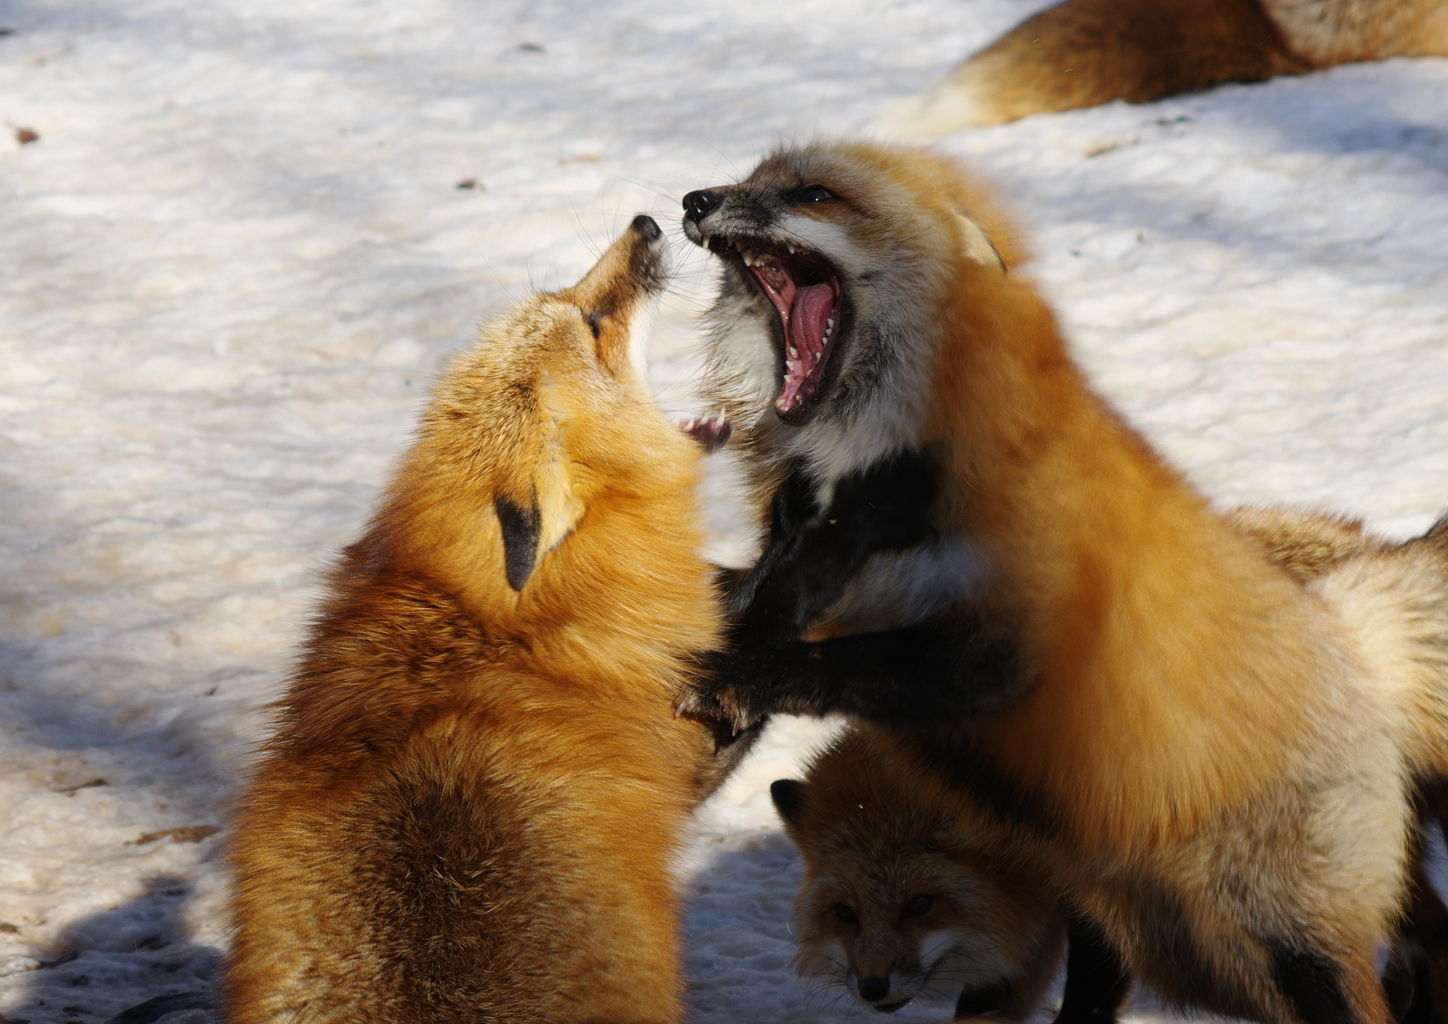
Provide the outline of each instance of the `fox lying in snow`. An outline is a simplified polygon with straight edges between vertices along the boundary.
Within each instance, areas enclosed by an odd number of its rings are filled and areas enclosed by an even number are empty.
[[[880,120],[879,129],[901,137],[931,138],[971,125],[995,124],[1037,113],[1092,106],[1119,99],[1136,104],[1231,82],[1250,82],[1352,62],[1399,56],[1448,56],[1448,4],[1441,0],[1067,0],[1032,16],[965,61],[934,87],[891,108]]]

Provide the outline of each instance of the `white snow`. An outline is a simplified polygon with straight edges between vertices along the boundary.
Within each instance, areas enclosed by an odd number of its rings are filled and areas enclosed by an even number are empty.
[[[635,212],[652,212],[670,229],[682,271],[656,335],[650,371],[662,402],[684,413],[697,366],[693,320],[709,295],[708,264],[677,229],[681,193],[738,178],[776,141],[849,131],[1036,7],[1032,0],[587,0],[464,4],[432,0],[15,0],[1,4],[0,181],[0,1015],[33,1022],[98,1021],[155,995],[206,988],[225,944],[223,836],[139,838],[169,829],[224,825],[238,775],[282,681],[321,565],[357,532],[439,365],[489,312],[529,289],[571,282]],[[1448,500],[1448,60],[1369,64],[1137,107],[1117,105],[958,134],[942,143],[994,177],[1034,232],[1038,275],[1101,387],[1217,500],[1327,503],[1400,535],[1425,527]],[[700,816],[687,927],[694,1020],[864,1021],[840,991],[809,992],[791,977],[788,911],[798,863],[776,826],[767,791],[830,726],[789,720]],[[718,498],[719,549],[748,550]],[[940,1007],[903,1011],[898,1020],[946,1019]]]

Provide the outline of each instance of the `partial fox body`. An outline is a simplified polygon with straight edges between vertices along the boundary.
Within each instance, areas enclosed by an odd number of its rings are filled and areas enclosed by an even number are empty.
[[[1040,865],[1071,911],[1071,964],[1081,947],[1097,961],[1100,1006],[1120,999],[1123,963],[1170,1000],[1262,1021],[1385,1021],[1387,1012],[1375,962],[1403,910],[1416,833],[1414,798],[1422,782],[1448,775],[1448,526],[1388,552],[1363,539],[1366,558],[1306,583],[1210,505],[1091,389],[1069,354],[1052,313],[1016,268],[1021,247],[981,189],[942,155],[862,144],[820,144],[773,153],[743,182],[686,195],[685,233],[721,256],[724,276],[709,358],[714,397],[730,409],[770,533],[769,547],[731,602],[744,644],[690,703],[747,723],[770,711],[853,714],[889,729],[986,810],[1021,856]]]
[[[916,999],[953,999],[957,1018],[985,1016],[1010,1021],[1024,1020],[1035,1010],[1065,953],[1066,918],[1039,879],[1006,844],[992,843],[992,828],[968,797],[944,784],[888,735],[857,725],[812,761],[804,781],[779,780],[770,788],[774,802],[804,861],[805,875],[795,904],[799,948],[795,964],[802,975],[844,984],[857,999],[874,1009],[891,1012]]]
[[[1066,915],[1035,865],[1022,861],[1019,845],[1000,838],[995,821],[966,792],[952,787],[889,733],[859,723],[811,761],[804,780],[779,780],[770,788],[774,803],[804,862],[804,877],[796,903],[797,967],[802,975],[842,984],[864,1004],[890,1012],[918,998],[955,998],[957,1020],[985,1016],[1011,1021],[1027,1020],[1037,1009],[1066,949]],[[1267,557],[1315,588],[1326,575],[1344,570],[1357,582],[1385,573],[1382,589],[1392,590],[1397,560],[1424,561],[1428,574],[1441,574],[1441,554],[1415,546],[1409,551],[1366,532],[1359,521],[1287,508],[1241,508],[1227,513],[1230,522],[1263,545]],[[1442,995],[1444,910],[1417,863],[1413,906],[1398,945],[1399,1020],[1405,1020],[1410,1003]],[[1409,660],[1425,653],[1415,645],[1400,653]],[[1378,622],[1361,624],[1371,633]]]
[[[236,1024],[268,1022],[667,1022],[681,1019],[677,905],[670,872],[693,804],[715,785],[742,744],[719,751],[708,725],[674,715],[673,696],[698,656],[719,642],[721,615],[696,523],[697,446],[660,414],[634,367],[653,302],[665,284],[664,241],[656,223],[640,216],[577,286],[530,299],[483,327],[481,342],[444,373],[409,450],[364,538],[345,551],[279,712],[278,726],[242,800],[233,847],[235,941],[227,975],[228,1019]]]
[[[1139,103],[1231,82],[1252,82],[1344,63],[1398,56],[1448,55],[1448,6],[1440,0],[1066,0],[1031,17],[965,61],[933,88],[894,107],[881,119],[880,129],[904,137],[929,138],[971,125],[994,124],[1041,112],[1092,106],[1116,100]]]

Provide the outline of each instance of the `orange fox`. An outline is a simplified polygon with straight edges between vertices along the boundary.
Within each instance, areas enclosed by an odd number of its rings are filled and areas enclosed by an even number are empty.
[[[955,999],[957,1019],[985,1016],[1015,1022],[1031,1016],[1061,962],[1066,942],[1066,918],[1049,891],[1006,844],[992,844],[989,823],[981,821],[969,800],[917,764],[886,735],[856,725],[810,763],[805,780],[777,780],[770,791],[787,833],[803,855],[804,877],[795,907],[799,951],[794,962],[802,975],[842,982],[857,999],[874,1009],[892,1013],[913,1000]]]
[[[1344,63],[1400,56],[1448,55],[1448,5],[1441,0],[1067,0],[1032,16],[965,61],[933,88],[892,108],[878,123],[883,131],[903,137],[933,138],[966,126],[993,124],[1043,112],[1093,106],[1119,99],[1137,104],[1231,82],[1252,82]]]
[[[1066,948],[1065,913],[1041,882],[1042,873],[994,835],[991,821],[967,794],[950,787],[896,739],[867,725],[856,725],[811,761],[804,780],[776,780],[770,791],[787,833],[803,856],[804,876],[796,904],[797,966],[801,974],[840,983],[870,1007],[890,1013],[914,999],[956,996],[956,1019],[983,1017],[1017,1022],[1033,1016]],[[1261,543],[1268,557],[1308,585],[1333,571],[1390,571],[1397,546],[1367,533],[1359,522],[1324,514],[1281,508],[1244,508],[1228,512],[1229,521]],[[1433,998],[1444,996],[1444,909],[1416,859],[1412,907],[1387,975],[1398,1021],[1428,1020]],[[1419,550],[1411,558],[1439,557]]]
[[[672,1022],[681,1019],[677,899],[670,873],[692,806],[720,780],[746,744],[717,742],[708,724],[673,715],[673,694],[720,638],[721,611],[696,524],[697,447],[658,411],[634,367],[653,303],[665,283],[665,242],[655,221],[641,215],[576,286],[530,299],[483,327],[481,341],[442,375],[418,432],[364,538],[345,551],[279,712],[276,731],[242,801],[233,847],[235,940],[226,981],[229,1022],[412,1024],[419,1022]]]
[[[1376,961],[1408,899],[1419,787],[1448,771],[1448,521],[1361,573],[1340,569],[1307,587],[1209,504],[1087,385],[1046,305],[1018,269],[1020,244],[983,189],[946,157],[926,151],[844,143],[783,148],[741,182],[686,195],[685,233],[721,257],[723,281],[709,344],[711,397],[729,411],[771,534],[764,556],[730,599],[738,645],[684,703],[747,725],[768,712],[847,713],[884,726],[984,810],[1004,843],[1042,870],[1070,913],[1069,969],[1098,987],[1076,1004],[1087,1018],[1116,1004],[1130,972],[1176,1003],[1263,1021],[1382,1024],[1388,1013]]]

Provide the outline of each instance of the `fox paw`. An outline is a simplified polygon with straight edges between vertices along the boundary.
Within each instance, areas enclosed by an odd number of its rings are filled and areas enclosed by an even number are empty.
[[[681,430],[692,437],[705,449],[706,453],[713,453],[726,444],[732,435],[732,425],[722,409],[713,415],[689,419],[678,424]]]
[[[716,684],[711,681],[705,681],[691,687],[678,698],[675,710],[675,715],[729,723],[735,736],[763,720],[768,710],[763,708],[739,687]]]

